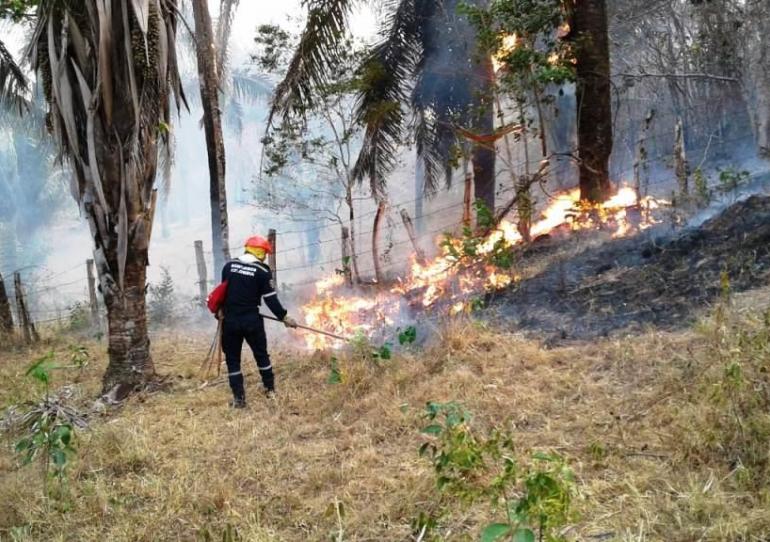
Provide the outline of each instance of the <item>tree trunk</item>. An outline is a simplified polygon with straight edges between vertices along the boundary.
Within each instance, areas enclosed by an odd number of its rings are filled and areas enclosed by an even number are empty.
[[[468,170],[467,160],[463,160],[464,164],[463,168],[464,172],[464,183],[463,206],[462,224],[466,228],[471,228],[472,226],[472,189],[473,186],[471,173]]]
[[[228,220],[225,175],[225,151],[222,127],[221,112],[219,105],[219,79],[217,71],[217,59],[211,20],[206,0],[193,0],[196,40],[196,50],[205,135],[207,148],[210,182],[210,195],[212,238],[215,272],[219,271],[230,258]]]
[[[609,45],[607,16],[605,0],[571,0],[572,15],[571,38],[575,42],[577,79],[576,90],[578,118],[577,124],[580,190],[581,199],[593,202],[603,202],[611,195],[612,187],[609,176],[609,163],[613,142]]]
[[[747,15],[747,27],[745,34],[745,65],[743,69],[743,87],[754,129],[759,155],[770,160],[770,6],[765,2],[755,2],[749,5]]]
[[[688,181],[689,173],[689,169],[686,156],[684,128],[681,117],[677,122],[675,128],[675,145],[674,149],[675,171],[679,189],[679,194],[684,202],[689,195],[689,185]]]
[[[341,251],[342,269],[346,285],[352,288],[353,282],[349,262],[349,255],[350,243],[349,238],[350,234],[348,228],[342,225],[341,230]]]
[[[475,67],[474,72],[477,87],[474,93],[475,100],[473,113],[475,117],[475,132],[481,134],[490,134],[494,132],[495,109],[494,104],[494,85],[495,77],[493,64],[489,55],[483,55]],[[482,201],[493,214],[495,209],[496,173],[496,150],[493,142],[486,144],[475,144],[472,150],[472,158],[474,178],[474,191],[475,199]]]
[[[372,236],[372,253],[375,276],[375,279],[378,284],[382,284],[383,280],[379,251],[379,238],[382,219],[385,213],[386,205],[385,200],[379,200],[378,207],[374,218]]]
[[[13,331],[13,321],[10,304],[7,295],[7,291],[2,277],[0,274],[0,337],[5,334],[10,335]]]
[[[105,393],[117,388],[116,393],[118,400],[128,394],[131,390],[147,381],[154,373],[154,367],[149,348],[150,344],[147,327],[145,295],[146,267],[141,257],[130,257],[125,270],[123,290],[116,295],[105,297],[108,317],[108,352],[110,361],[103,379],[103,389]]]
[[[203,308],[207,308],[208,282],[207,271],[203,248],[203,242],[197,239],[194,243],[194,247],[198,277],[199,297],[198,303]]]
[[[356,284],[360,284],[360,278],[356,242],[355,215],[350,182],[347,185],[346,201],[349,211],[350,252],[350,256],[352,261],[352,271],[353,269],[352,281]]]

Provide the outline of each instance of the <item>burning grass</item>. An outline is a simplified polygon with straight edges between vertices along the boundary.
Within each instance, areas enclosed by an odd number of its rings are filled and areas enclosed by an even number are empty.
[[[605,339],[547,350],[538,343],[465,318],[454,318],[436,329],[436,337],[422,350],[402,351],[388,361],[365,361],[353,354],[338,354],[342,383],[327,384],[330,361],[327,354],[275,353],[280,399],[274,407],[260,400],[255,370],[247,376],[251,410],[228,411],[226,385],[201,387],[193,376],[208,346],[205,340],[176,337],[159,338],[154,344],[154,357],[175,382],[169,392],[137,395],[119,409],[91,419],[91,428],[81,435],[64,505],[42,498],[38,468],[19,467],[7,447],[0,455],[0,536],[5,540],[13,528],[19,540],[163,541],[220,539],[229,525],[245,540],[327,540],[342,527],[345,540],[415,540],[411,522],[421,513],[440,515],[437,533],[447,540],[477,539],[481,526],[495,515],[482,503],[469,508],[439,496],[429,462],[418,456],[425,401],[460,401],[473,415],[473,427],[482,431],[498,426],[513,432],[517,453],[526,458],[532,450],[554,451],[567,458],[576,475],[578,520],[565,531],[568,538],[579,540],[752,540],[770,536],[770,499],[768,489],[768,372],[770,361],[770,290],[724,302],[694,329],[675,333],[651,331],[622,339]],[[1,399],[6,403],[30,393],[22,373],[33,353],[3,354]],[[94,362],[80,377],[78,403],[84,405],[97,386],[102,363]],[[57,374],[55,385],[71,381],[72,374]],[[99,345],[90,345],[97,360],[105,357]],[[334,503],[343,503],[344,514],[338,515]]]
[[[479,297],[504,290],[523,278],[513,267],[514,259],[525,243],[516,224],[504,219],[497,223],[487,210],[478,209],[478,228],[488,230],[482,234],[466,228],[461,238],[446,234],[438,240],[439,254],[429,261],[421,261],[415,255],[408,270],[393,285],[383,285],[375,291],[358,292],[346,287],[342,274],[325,278],[316,283],[313,299],[302,306],[301,311],[306,323],[339,335],[350,336],[360,330],[369,333],[390,327],[406,313],[418,313],[426,309],[453,315],[472,309]],[[621,187],[615,195],[603,204],[590,204],[580,201],[578,189],[555,195],[531,226],[530,233],[533,238],[547,237],[556,232],[602,231],[615,239],[646,230],[658,222],[655,213],[663,203],[649,196],[638,200],[635,191],[628,187]],[[307,337],[308,347],[321,348],[332,345],[334,340],[315,335]]]

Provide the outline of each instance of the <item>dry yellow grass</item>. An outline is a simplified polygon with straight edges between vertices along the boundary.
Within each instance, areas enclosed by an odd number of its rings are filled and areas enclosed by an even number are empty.
[[[759,540],[770,533],[770,493],[764,483],[747,485],[727,458],[722,458],[700,440],[708,409],[705,374],[719,378],[724,348],[734,348],[722,340],[731,330],[758,325],[756,301],[733,308],[735,322],[719,332],[711,322],[702,330],[673,333],[649,332],[641,336],[605,340],[546,350],[533,341],[462,318],[441,327],[425,350],[401,353],[379,366],[350,356],[340,356],[343,384],[326,384],[329,367],[327,356],[275,351],[279,399],[273,406],[262,399],[254,365],[246,365],[250,410],[232,411],[225,407],[230,394],[226,384],[200,388],[196,373],[208,340],[170,333],[155,340],[153,349],[159,372],[174,382],[169,391],[133,397],[121,408],[91,420],[91,428],[79,435],[79,452],[70,472],[68,510],[63,512],[42,497],[39,468],[19,466],[7,445],[0,456],[0,539],[7,541],[14,526],[21,540],[134,541],[202,540],[205,529],[218,541],[228,523],[247,541],[327,540],[339,527],[333,504],[344,503],[344,540],[393,541],[414,540],[410,523],[421,511],[437,512],[439,499],[429,462],[417,456],[425,401],[460,401],[474,414],[474,428],[508,427],[524,457],[532,450],[554,450],[566,457],[576,474],[579,520],[567,533],[574,540]],[[0,400],[4,406],[31,393],[22,373],[37,352],[0,353]],[[480,505],[466,511],[458,506],[442,520],[439,532],[447,540],[475,540],[492,511]],[[76,399],[85,404],[98,388],[105,357],[103,345],[90,344],[96,359],[84,372]],[[55,385],[71,382],[76,373],[58,372]],[[67,342],[61,338],[47,346],[63,353]],[[694,455],[701,445],[712,451]]]

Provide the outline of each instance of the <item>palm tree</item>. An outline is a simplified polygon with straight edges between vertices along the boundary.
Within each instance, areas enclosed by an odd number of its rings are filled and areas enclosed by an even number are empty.
[[[48,108],[47,125],[72,170],[71,190],[89,224],[94,242],[94,256],[101,290],[108,313],[108,341],[109,363],[103,379],[103,390],[124,393],[147,381],[155,372],[149,348],[145,299],[146,269],[156,201],[155,183],[160,149],[165,149],[171,118],[172,95],[178,106],[184,102],[176,60],[177,7],[175,0],[84,0],[80,2],[41,0],[37,9],[28,53],[43,89]]]
[[[374,196],[381,199],[386,177],[397,164],[396,151],[412,131],[420,160],[424,162],[426,189],[435,189],[442,172],[448,181],[451,177],[453,151],[461,144],[456,135],[455,125],[463,125],[475,132],[487,134],[493,132],[494,112],[491,101],[494,78],[490,59],[478,50],[475,31],[467,19],[458,13],[459,2],[455,0],[392,0],[385,5],[387,13],[383,40],[373,48],[362,69],[364,83],[358,102],[358,120],[366,126],[363,147],[356,163],[355,174],[358,180],[368,179]],[[302,37],[283,81],[277,86],[269,122],[276,117],[299,116],[313,102],[316,91],[325,85],[328,68],[338,58],[338,48],[345,35],[354,1],[350,0],[317,0],[310,4],[308,18]],[[477,197],[493,209],[495,192],[495,149],[475,142],[471,150]],[[414,114],[414,123],[410,124],[405,111],[408,107]],[[485,0],[475,0],[472,4],[485,5]]]

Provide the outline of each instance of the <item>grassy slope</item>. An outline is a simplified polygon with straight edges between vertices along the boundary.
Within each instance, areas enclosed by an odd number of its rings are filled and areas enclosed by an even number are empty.
[[[200,389],[195,372],[207,347],[204,341],[169,335],[153,343],[159,371],[174,376],[172,391],[134,397],[123,408],[93,420],[91,430],[80,435],[78,457],[71,471],[69,512],[61,513],[42,499],[39,468],[19,466],[6,446],[0,454],[0,539],[6,540],[11,526],[30,525],[28,540],[129,541],[196,540],[204,527],[218,540],[228,523],[246,540],[327,540],[338,520],[327,511],[336,498],[345,505],[345,540],[411,540],[410,522],[422,511],[438,512],[439,500],[429,463],[418,456],[422,408],[427,400],[458,400],[474,414],[474,427],[481,431],[497,425],[512,429],[523,457],[531,450],[555,450],[567,457],[577,476],[579,521],[569,530],[569,537],[582,540],[737,540],[742,535],[770,534],[770,498],[766,465],[767,409],[751,401],[768,379],[770,333],[757,308],[767,306],[767,296],[753,294],[729,310],[729,318],[713,318],[699,329],[675,334],[649,333],[624,340],[607,340],[544,351],[534,342],[462,320],[438,331],[437,340],[423,351],[400,355],[380,367],[350,356],[341,360],[344,384],[327,385],[328,363],[321,357],[277,352],[274,357],[281,400],[273,407],[262,401],[253,364],[247,379],[252,408],[242,413],[224,408],[230,392],[224,384]],[[482,505],[468,510],[452,504],[453,512],[439,523],[446,540],[474,540],[491,511]],[[0,405],[29,394],[22,372],[35,353],[0,354]],[[78,387],[81,401],[96,392],[105,354],[102,347],[91,345],[99,360],[87,368]],[[738,362],[747,385],[728,393],[724,385],[724,366]],[[73,373],[58,373],[57,385],[75,377]],[[751,340],[738,340],[740,329],[749,332]],[[750,459],[745,455],[752,442],[757,445]],[[56,342],[53,347],[64,353],[66,343]]]

